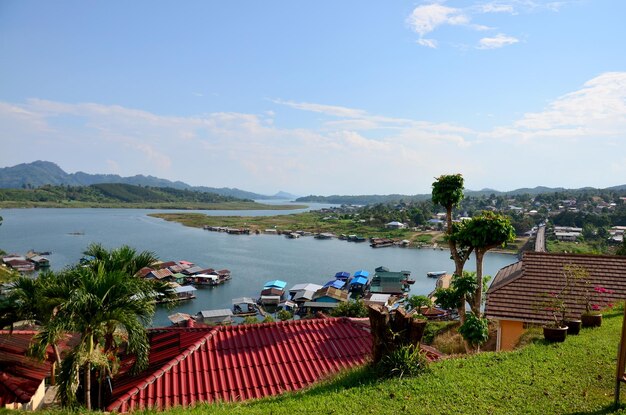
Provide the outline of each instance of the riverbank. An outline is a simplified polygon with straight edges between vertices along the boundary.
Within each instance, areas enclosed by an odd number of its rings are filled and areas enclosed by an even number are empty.
[[[230,202],[204,203],[182,202],[134,203],[124,203],[122,202],[112,203],[89,202],[64,200],[55,202],[13,201],[0,201],[0,208],[78,208],[134,209],[145,209],[156,210],[160,209],[173,210],[281,210],[294,210],[307,208],[307,205],[297,204],[275,205],[244,201]]]
[[[366,238],[384,238],[409,241],[411,247],[447,249],[444,232],[431,230],[417,231],[410,229],[387,229],[348,219],[326,219],[326,215],[318,212],[307,212],[295,214],[270,216],[241,217],[237,216],[210,216],[199,213],[162,213],[148,214],[150,216],[196,228],[212,227],[241,228],[249,229],[251,233],[284,233],[290,231],[299,231],[315,233],[330,233],[338,236],[343,235],[356,235]],[[509,247],[498,250],[503,253],[514,254],[523,246],[527,238],[518,238]]]

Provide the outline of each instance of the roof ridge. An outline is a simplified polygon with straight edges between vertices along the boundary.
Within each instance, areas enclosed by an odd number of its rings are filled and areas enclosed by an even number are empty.
[[[226,326],[217,326],[219,327],[214,327],[205,335],[189,346],[183,351],[177,354],[170,360],[165,363],[159,368],[154,370],[151,375],[146,378],[143,382],[134,387],[107,406],[107,411],[113,411],[118,410],[122,403],[124,401],[135,395],[169,371],[174,367],[178,365],[203,345],[218,332]],[[182,331],[200,331],[198,330],[172,330],[173,332]],[[188,329],[190,328],[175,327],[171,328],[184,329]]]
[[[535,255],[540,256],[565,256],[569,257],[590,258],[600,258],[617,260],[622,261],[626,261],[626,257],[622,256],[614,255],[601,254],[579,253],[548,252],[525,251],[522,256],[531,256]]]
[[[503,288],[522,277],[524,274],[525,265],[523,259],[518,261],[517,261],[504,267],[499,270],[498,273],[504,269],[513,267],[521,263],[521,271],[519,275],[511,279],[506,281],[502,281],[501,283],[497,284],[495,288],[491,292],[491,286],[488,291],[490,291],[489,294],[492,294],[497,291]],[[496,275],[497,277],[497,272]]]

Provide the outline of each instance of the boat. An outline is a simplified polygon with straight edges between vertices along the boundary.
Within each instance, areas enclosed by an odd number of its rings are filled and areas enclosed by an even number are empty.
[[[314,236],[315,239],[330,239],[334,237],[334,234],[330,233],[319,233]]]
[[[241,317],[250,316],[254,316],[258,314],[259,310],[253,298],[246,297],[242,297],[238,298],[232,300],[233,310],[233,315]]]
[[[427,272],[427,277],[434,278],[438,278],[446,274],[446,271],[430,271],[432,272]]]

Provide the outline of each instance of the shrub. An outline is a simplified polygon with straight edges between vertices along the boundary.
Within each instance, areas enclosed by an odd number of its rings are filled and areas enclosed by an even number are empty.
[[[478,317],[472,313],[468,313],[464,324],[459,327],[458,331],[468,343],[475,347],[484,344],[488,339],[488,323],[487,319]]]
[[[256,316],[246,316],[243,320],[241,324],[255,324],[259,322]]]
[[[368,311],[363,301],[359,300],[357,301],[349,301],[340,303],[338,306],[331,311],[331,315],[335,317],[368,317]]]
[[[414,295],[410,297],[409,296],[408,302],[411,306],[411,307],[415,309],[417,313],[421,314],[422,312],[421,308],[424,307],[431,307],[432,303],[431,299],[427,296],[423,295]]]
[[[270,314],[266,315],[262,321],[262,323],[270,323],[275,321],[275,320]]]
[[[289,311],[285,310],[281,310],[277,312],[277,318],[282,321],[284,321],[289,320],[293,318],[293,314]]]
[[[396,377],[401,378],[405,376],[416,376],[424,372],[427,368],[428,360],[423,352],[415,345],[410,344],[400,346],[391,352],[382,357],[376,368],[380,377]]]

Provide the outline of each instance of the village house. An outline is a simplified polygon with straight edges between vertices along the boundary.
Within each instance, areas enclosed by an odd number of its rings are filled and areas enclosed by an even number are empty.
[[[542,295],[560,291],[564,284],[564,267],[573,266],[583,268],[588,272],[589,283],[592,288],[601,287],[609,290],[604,299],[607,303],[626,300],[626,257],[574,254],[525,252],[521,260],[500,270],[494,279],[487,293],[485,312],[486,317],[498,322],[497,341],[497,350],[512,350],[528,327],[536,325],[542,325],[550,321],[550,314],[539,306]],[[578,287],[565,293],[564,299],[568,318],[579,318],[585,309],[582,288]]]

